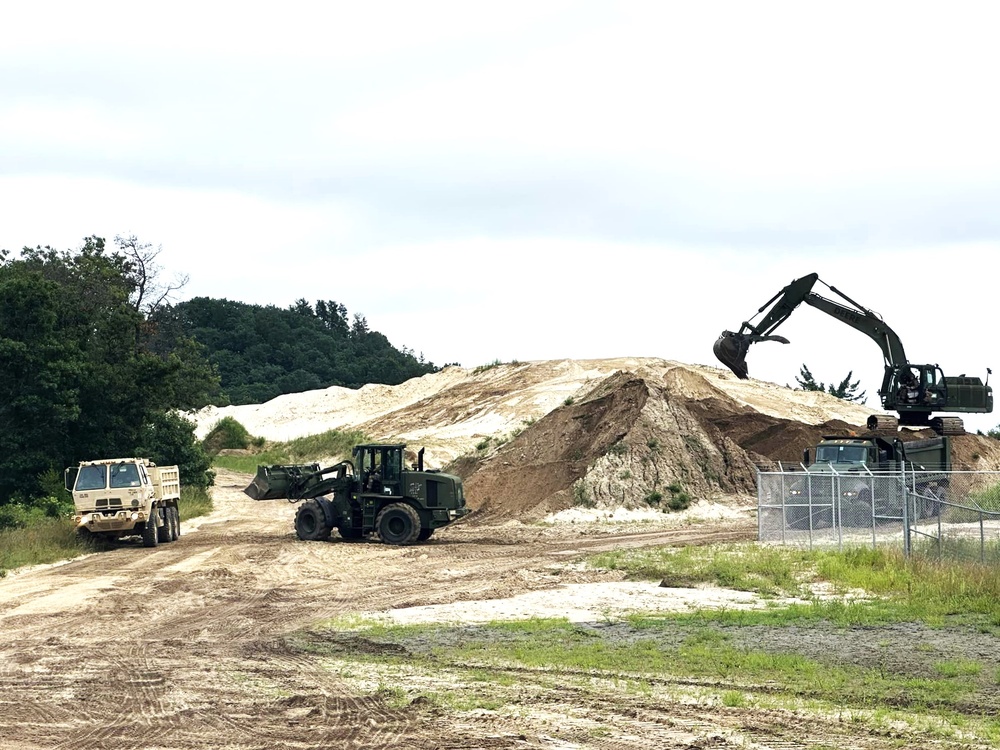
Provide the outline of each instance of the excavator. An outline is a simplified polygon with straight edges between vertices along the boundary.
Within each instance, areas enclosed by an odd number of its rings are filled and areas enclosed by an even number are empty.
[[[767,341],[789,343],[787,338],[773,333],[803,301],[865,334],[877,343],[883,353],[884,375],[878,394],[883,408],[898,415],[885,414],[868,417],[867,428],[876,433],[894,433],[902,426],[923,428],[928,427],[940,435],[960,435],[965,433],[963,420],[956,416],[932,416],[934,412],[991,413],[993,409],[992,388],[988,385],[989,367],[986,382],[978,377],[945,376],[937,364],[913,364],[907,360],[903,345],[897,334],[874,312],[857,303],[842,292],[820,280],[816,272],[790,282],[758,310],[751,320],[768,310],[759,323],[743,322],[738,332],[723,331],[712,347],[716,357],[740,379],[749,378],[746,356],[751,344]],[[833,300],[815,293],[812,289],[819,281],[842,301]]]

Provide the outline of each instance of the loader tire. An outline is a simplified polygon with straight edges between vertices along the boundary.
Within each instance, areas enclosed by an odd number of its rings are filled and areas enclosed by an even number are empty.
[[[422,528],[418,535],[418,541],[422,542],[427,540],[432,536],[434,532],[434,528]]]
[[[326,515],[318,500],[312,499],[304,502],[298,509],[295,516],[295,530],[299,539],[305,541],[322,541],[330,539],[332,528],[327,520]]]
[[[158,511],[154,508],[147,519],[142,530],[142,538],[143,546],[152,548],[157,546],[159,542],[159,530],[156,524]]]
[[[393,503],[388,505],[379,512],[375,524],[378,535],[383,543],[394,545],[410,545],[417,541],[421,527],[420,520],[416,510],[405,503]]]

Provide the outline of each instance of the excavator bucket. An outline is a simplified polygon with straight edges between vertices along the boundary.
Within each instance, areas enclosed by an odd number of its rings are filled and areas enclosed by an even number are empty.
[[[724,364],[740,379],[749,379],[746,356],[751,344],[766,341],[777,341],[785,344],[789,343],[787,338],[777,335],[765,335],[736,333],[724,330],[713,346],[713,350],[717,358]]]
[[[734,373],[739,379],[748,379],[748,369],[745,359],[752,339],[749,335],[723,331],[713,346],[715,357]]]
[[[254,500],[287,499],[302,483],[303,478],[315,473],[320,469],[319,464],[306,464],[304,465],[286,465],[258,466],[257,473],[248,487],[244,489],[244,493]]]

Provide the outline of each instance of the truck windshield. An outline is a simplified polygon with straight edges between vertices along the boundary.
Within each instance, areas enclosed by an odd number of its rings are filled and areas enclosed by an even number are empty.
[[[828,445],[821,445],[817,447],[816,458],[816,463],[861,464],[866,463],[867,451],[864,447],[858,446]]]
[[[138,471],[136,465],[131,463],[123,463],[115,465],[111,469],[111,488],[136,487],[140,485]]]
[[[87,491],[92,490],[105,489],[107,485],[106,476],[106,466],[100,465],[81,467],[78,476],[75,489],[78,491]]]

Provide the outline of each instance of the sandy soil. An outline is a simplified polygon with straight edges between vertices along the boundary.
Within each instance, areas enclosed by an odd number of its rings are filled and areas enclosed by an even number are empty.
[[[427,544],[397,549],[372,542],[299,543],[291,532],[294,505],[281,501],[253,502],[240,492],[250,477],[221,472],[215,491],[216,511],[198,524],[187,524],[179,541],[150,550],[131,544],[66,563],[14,574],[0,581],[0,745],[7,750],[166,748],[184,750],[362,747],[469,748],[705,748],[918,747],[921,738],[896,731],[882,733],[817,713],[732,707],[698,698],[691,690],[726,688],[663,682],[647,695],[615,691],[612,680],[600,701],[557,678],[522,677],[521,711],[443,711],[419,698],[423,685],[407,673],[343,675],[296,645],[318,622],[358,614],[404,622],[440,622],[446,626],[506,617],[563,616],[598,626],[621,612],[712,606],[757,606],[753,596],[718,590],[671,589],[622,581],[620,574],[586,569],[576,562],[582,554],[625,546],[697,544],[753,538],[755,528],[746,521],[657,527],[648,523],[460,524],[441,531]],[[830,642],[857,656],[860,637],[875,651],[884,639],[913,640],[914,632],[830,632]],[[418,697],[400,707],[381,688],[388,683]],[[349,648],[376,647],[327,629],[327,638],[343,637]],[[763,688],[732,684],[734,690]],[[594,734],[594,721],[606,729]]]

